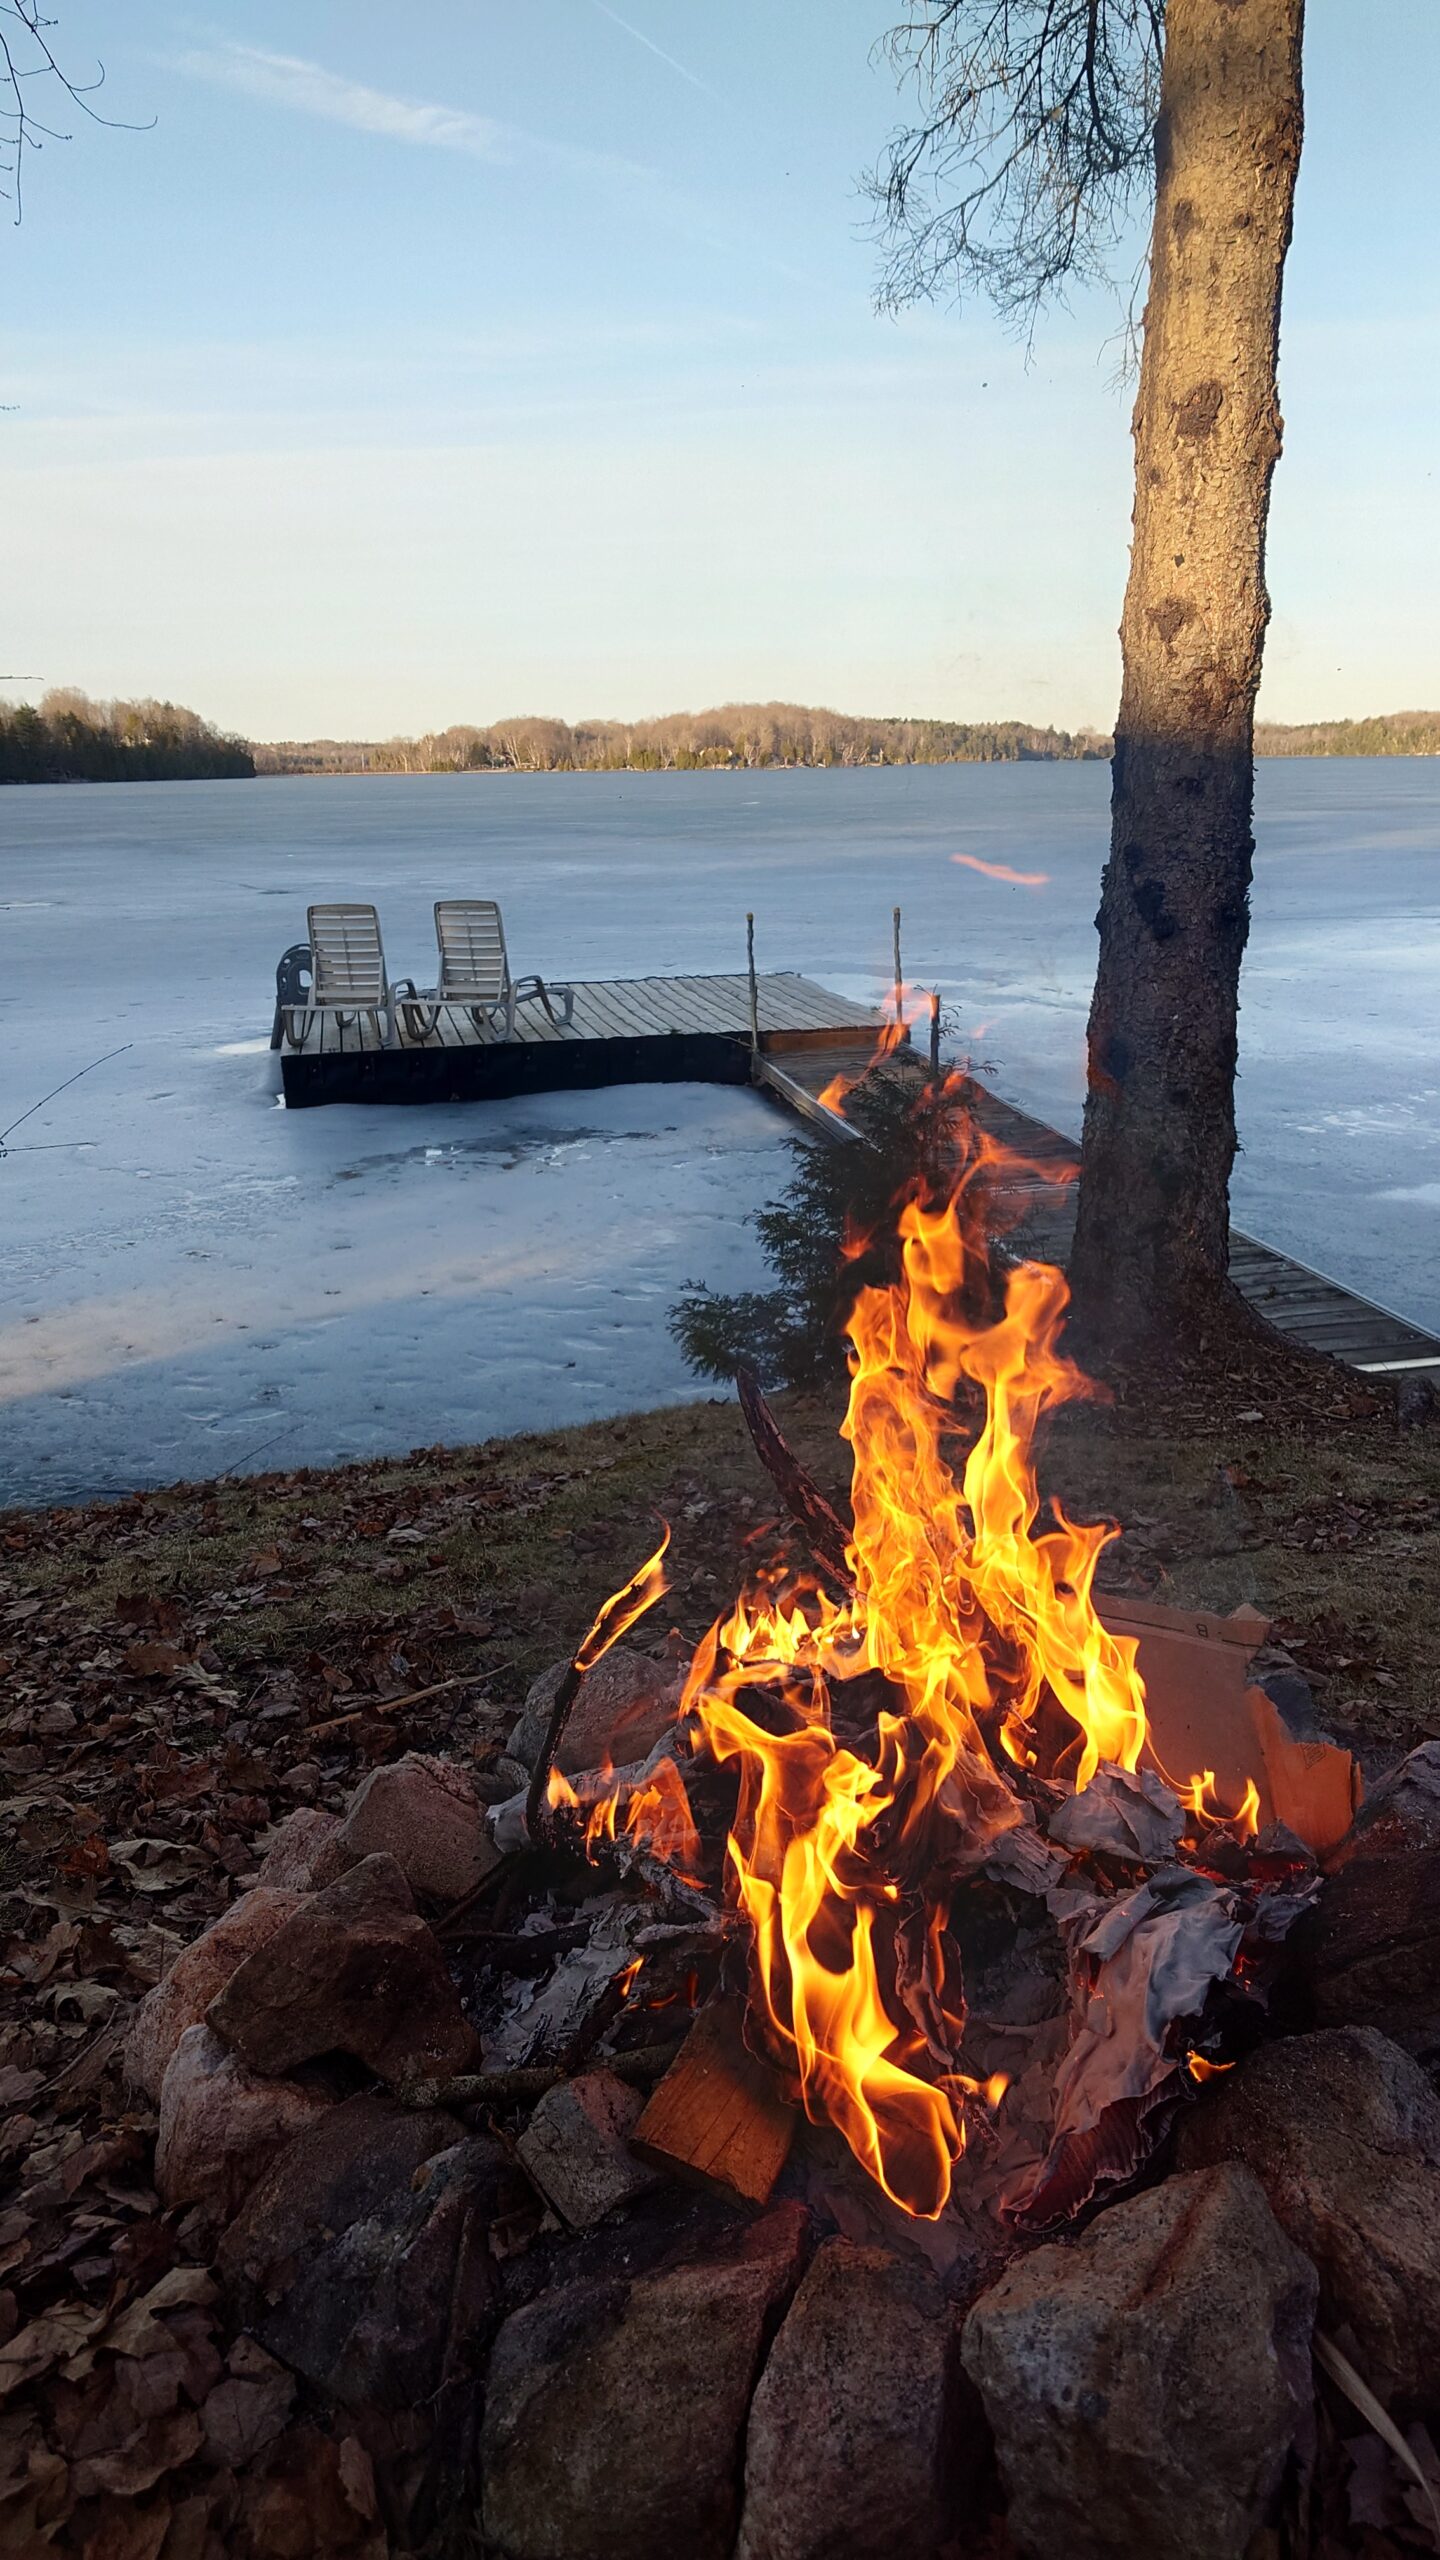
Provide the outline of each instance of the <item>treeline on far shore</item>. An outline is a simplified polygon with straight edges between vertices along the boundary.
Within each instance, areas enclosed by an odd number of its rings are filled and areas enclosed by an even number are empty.
[[[0,783],[112,782],[251,777],[256,771],[255,755],[246,740],[224,734],[193,711],[171,703],[148,700],[96,702],[75,689],[47,692],[39,706],[0,704]]]
[[[1260,756],[1337,756],[1360,757],[1398,755],[1440,755],[1440,712],[1405,711],[1363,719],[1292,725],[1256,724],[1255,749]]]
[[[256,747],[259,771],[396,772],[678,770],[872,766],[1108,757],[1109,741],[1095,732],[1069,733],[1016,721],[974,723],[898,718],[860,718],[823,709],[772,703],[732,706],[630,722],[596,720],[570,724],[554,717],[523,716],[482,727],[460,724],[437,733],[373,743],[322,741]]]
[[[529,716],[380,742],[321,740],[252,744],[179,705],[151,700],[96,702],[74,688],[47,692],[38,707],[0,703],[0,783],[238,778],[259,774],[741,770],[768,767],[871,767],[925,764],[1109,759],[1113,741],[1095,730],[1068,732],[1017,721],[971,723],[897,718],[867,719],[789,704],[737,705],[628,723]],[[1255,747],[1259,757],[1440,755],[1440,713],[1418,711],[1304,725],[1256,724]]]
[[[256,745],[259,773],[419,773],[733,769],[1109,759],[1113,740],[1091,729],[1072,733],[1015,721],[976,723],[894,718],[868,719],[786,704],[739,705],[630,723],[597,720],[570,724],[553,717],[525,716],[480,727],[461,723],[439,732],[378,742],[321,740]],[[1403,712],[1366,719],[1289,726],[1267,722],[1256,726],[1256,753],[1264,757],[1440,754],[1440,713]]]

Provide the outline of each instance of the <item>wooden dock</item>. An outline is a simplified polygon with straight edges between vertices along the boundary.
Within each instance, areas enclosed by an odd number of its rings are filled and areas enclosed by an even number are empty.
[[[434,1030],[421,1040],[410,1036],[400,1007],[398,1040],[389,1046],[371,1017],[313,1015],[304,1045],[281,1040],[282,1091],[290,1108],[347,1102],[432,1103],[641,1082],[700,1081],[746,1085],[752,1078],[749,978],[741,974],[641,978],[574,983],[571,1021],[553,1022],[538,1003],[519,1008],[512,1040],[474,1022],[462,1006],[443,1007]],[[762,1048],[775,1056],[860,1049],[864,1056],[880,1027],[879,1015],[792,972],[757,976],[756,1003]]]
[[[1277,1331],[1369,1375],[1415,1375],[1440,1385],[1440,1338],[1233,1227],[1229,1270],[1238,1290]],[[856,1132],[818,1100],[823,1087],[837,1074],[863,1074],[871,1054],[857,1045],[847,1055],[834,1050],[823,1059],[761,1057],[755,1080],[837,1142],[853,1142]],[[1037,1257],[1066,1265],[1073,1235],[1077,1193],[1074,1184],[1041,1180],[1014,1185],[1011,1195],[1023,1216],[1014,1241]],[[1079,1167],[1078,1145],[976,1084],[974,1089],[979,1122],[1007,1149],[1030,1162],[1070,1172]],[[904,1060],[904,1052],[883,1072],[919,1074],[919,1061]]]
[[[414,1037],[401,1008],[393,1044],[369,1016],[313,1017],[305,1043],[280,1040],[283,1093],[291,1108],[345,1102],[434,1103],[643,1082],[699,1081],[760,1087],[835,1143],[862,1143],[856,1130],[819,1098],[838,1073],[857,1079],[871,1066],[882,1016],[795,973],[766,973],[754,981],[758,1047],[752,1039],[751,981],[742,973],[576,982],[570,1021],[552,1020],[538,1003],[522,1006],[508,1040],[455,1005],[443,1009],[427,1037]],[[1236,1229],[1231,1237],[1231,1274],[1241,1292],[1278,1331],[1369,1375],[1417,1374],[1440,1383],[1440,1338]],[[1038,1179],[1013,1186],[1022,1248],[1064,1266],[1073,1237],[1075,1186]],[[1014,1154],[1034,1164],[1072,1172],[1080,1160],[1075,1143],[976,1084],[976,1110],[983,1125]],[[878,1072],[914,1076],[923,1071],[913,1051],[903,1049]]]

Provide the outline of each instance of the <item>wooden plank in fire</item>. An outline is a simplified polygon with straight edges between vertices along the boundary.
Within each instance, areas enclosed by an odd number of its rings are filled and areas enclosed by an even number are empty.
[[[743,2039],[743,2001],[727,1996],[711,2000],[697,2017],[680,2054],[654,2090],[631,2137],[630,2146],[639,2158],[676,2176],[752,2205],[767,2202],[788,2154],[799,2111],[782,2097],[767,2066],[750,2053]]]

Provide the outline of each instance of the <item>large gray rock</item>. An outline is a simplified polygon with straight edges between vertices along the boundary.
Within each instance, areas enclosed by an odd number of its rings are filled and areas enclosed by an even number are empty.
[[[553,2289],[511,2316],[498,2333],[489,2367],[482,2439],[483,2527],[486,2543],[508,2560],[729,2560],[735,2539],[742,2440],[750,2397],[773,2320],[798,2271],[792,2247],[772,2255],[677,2267],[637,2279]]]
[[[352,1797],[336,1846],[343,1856],[356,1860],[381,1851],[393,1856],[415,1894],[429,1900],[452,1903],[471,1892],[497,1862],[482,1807],[466,1774],[452,1763],[415,1752],[371,1770]]]
[[[607,2070],[597,2069],[561,2083],[542,2096],[516,2145],[517,2157],[541,2193],[572,2229],[586,2229],[661,2183],[659,2174],[633,2157],[627,2143],[644,2109],[644,2097]]]
[[[298,2134],[259,2179],[220,2242],[217,2265],[226,2284],[239,2291],[250,2309],[280,2300],[301,2267],[328,2239],[359,2222],[392,2214],[396,2197],[410,2192],[425,2163],[463,2138],[460,2120],[442,2110],[405,2108],[384,2093],[360,2093],[333,2107],[324,2119]]]
[[[158,2102],[167,2066],[185,2032],[203,2021],[211,2001],[250,1954],[266,1944],[300,1905],[300,1894],[265,1883],[251,1889],[176,1958],[170,1969],[140,2002],[127,2034],[123,2056],[126,2079]]]
[[[818,2250],[772,2347],[751,2406],[746,2442],[743,2505],[737,2560],[932,2560],[963,2547],[956,2530],[966,2488],[983,2460],[984,2424],[958,2363],[958,2323],[936,2277],[922,2261],[835,2238]]]
[[[393,1857],[368,1856],[339,1881],[304,1899],[273,1937],[244,1961],[209,2006],[207,2021],[253,2070],[284,2075],[309,2060],[336,2053],[350,2054],[391,2084],[464,2072],[478,2060],[479,2040],[465,2021],[437,1940],[415,1911],[409,1887]]]
[[[1009,2535],[1025,2560],[1240,2560],[1275,2499],[1294,2452],[1308,2453],[1313,2421],[1310,2347],[1317,2288],[1314,2268],[1277,2225],[1257,2180],[1244,2168],[1225,2166],[1179,2177],[1109,2208],[1073,2245],[1043,2247],[1012,2266],[972,2309],[963,2332],[964,2362],[984,2401],[1007,2493]]]
[[[1440,2402],[1440,2104],[1420,2066],[1373,2029],[1347,2028],[1265,2045],[1210,2087],[1180,2128],[1180,2159],[1186,2165],[1240,2160],[1260,2178],[1277,2219],[1320,2271],[1322,2325],[1350,2329],[1364,2379],[1380,2394],[1434,2407]]]
[[[609,1763],[619,1766],[642,1760],[675,1722],[684,1678],[677,1666],[661,1662],[617,1644],[586,1675],[573,1705],[555,1764],[570,1775]],[[532,1770],[544,1740],[559,1683],[569,1666],[563,1659],[538,1675],[527,1694],[525,1706],[506,1743],[507,1756]]]
[[[485,2322],[498,2282],[487,2238],[506,2164],[496,2144],[474,2136],[431,2158],[405,2189],[392,2189],[383,2206],[331,2236],[300,2264],[284,2296],[256,2320],[256,2332],[265,2347],[345,2407],[422,2408],[458,2370]]]
[[[166,2205],[202,2204],[219,2217],[232,2215],[271,2159],[305,2128],[329,2111],[332,2101],[289,2080],[263,2077],[246,2069],[206,2025],[186,2029],[166,2069],[160,2095],[155,2184]]]
[[[264,2347],[341,2404],[401,2410],[423,2406],[455,2371],[489,2312],[497,2271],[486,2241],[513,2174],[496,2144],[471,2138],[443,2111],[406,2110],[382,2095],[361,2094],[294,2139],[256,2185],[220,2244],[218,2267]]]

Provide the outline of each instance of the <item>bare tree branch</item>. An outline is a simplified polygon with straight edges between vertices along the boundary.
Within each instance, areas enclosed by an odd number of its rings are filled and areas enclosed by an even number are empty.
[[[51,41],[58,21],[42,13],[40,0],[0,0],[0,197],[13,203],[15,223],[23,219],[24,170],[27,157],[48,141],[69,141],[72,133],[44,120],[32,104],[32,95],[54,102],[63,116],[67,102],[93,122],[128,131],[149,128],[104,115],[89,102],[105,81],[104,65],[97,63],[94,78],[79,80],[63,67]]]
[[[893,28],[881,45],[902,84],[913,84],[924,120],[897,130],[867,184],[887,257],[878,293],[882,307],[894,310],[918,300],[982,290],[1005,318],[1029,329],[1042,305],[1073,283],[1105,279],[1133,205],[1151,187],[1163,33],[1163,0],[925,0],[921,10]]]

